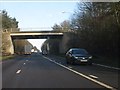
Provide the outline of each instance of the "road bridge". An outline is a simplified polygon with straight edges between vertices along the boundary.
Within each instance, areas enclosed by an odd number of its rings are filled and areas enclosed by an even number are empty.
[[[55,31],[18,31],[20,32],[16,31],[18,32],[10,32],[10,36],[9,37],[11,38],[12,46],[11,44],[11,49],[14,49],[10,51],[12,51],[16,50],[15,47],[14,40],[28,39],[57,39],[55,38],[60,39],[61,39],[61,43],[62,43],[63,39],[62,41],[64,34],[63,32]],[[61,46],[63,44],[59,45]],[[64,47],[63,46],[61,47],[60,48]],[[62,49],[61,51],[63,51]]]
[[[63,37],[63,33],[62,32],[54,31],[21,31],[19,32],[11,32],[10,35],[12,39],[44,39],[53,38],[51,39],[58,38],[62,38]]]

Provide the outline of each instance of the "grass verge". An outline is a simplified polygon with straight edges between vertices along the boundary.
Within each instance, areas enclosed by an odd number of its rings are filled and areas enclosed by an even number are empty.
[[[11,56],[0,56],[0,61],[11,59],[15,57],[14,55],[9,55]]]

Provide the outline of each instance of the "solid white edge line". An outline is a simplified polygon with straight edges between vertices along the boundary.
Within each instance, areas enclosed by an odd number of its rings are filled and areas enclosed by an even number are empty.
[[[117,90],[111,86],[108,85],[94,79],[92,79],[92,78],[85,75],[81,73],[67,67],[63,65],[51,60],[51,59],[44,56],[43,57],[45,58],[52,62],[53,62],[58,65],[64,68],[77,74],[85,78],[98,84],[104,87],[112,90]]]
[[[18,74],[22,71],[20,70],[19,70],[15,73]]]

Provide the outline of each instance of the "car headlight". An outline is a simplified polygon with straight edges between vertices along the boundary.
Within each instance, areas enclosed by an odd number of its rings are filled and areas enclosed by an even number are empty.
[[[93,57],[91,56],[88,58],[91,59]]]
[[[75,59],[77,59],[79,58],[74,56]]]

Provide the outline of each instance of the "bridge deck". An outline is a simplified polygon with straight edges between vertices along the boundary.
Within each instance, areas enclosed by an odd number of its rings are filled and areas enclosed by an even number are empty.
[[[41,39],[54,38],[60,38],[64,35],[63,34],[62,32],[50,31],[22,31],[18,32],[11,32],[10,35],[12,38],[13,39]]]

